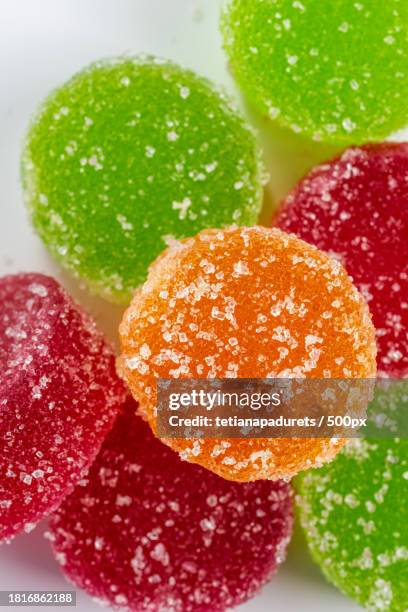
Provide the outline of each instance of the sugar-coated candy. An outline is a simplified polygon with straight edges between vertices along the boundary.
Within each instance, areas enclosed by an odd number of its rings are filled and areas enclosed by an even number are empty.
[[[120,609],[157,612],[220,612],[235,606],[252,597],[272,575],[285,556],[292,529],[292,498],[290,486],[283,482],[239,484],[229,482],[199,467],[180,460],[178,455],[157,440],[146,423],[135,414],[136,405],[131,399],[106,440],[84,484],[78,487],[64,502],[51,519],[51,538],[56,558],[69,580],[106,604]]]
[[[151,267],[147,282],[136,294],[122,321],[120,329],[121,344],[120,371],[140,405],[141,412],[155,430],[156,378],[266,378],[272,377],[357,378],[372,377],[375,372],[375,334],[367,306],[340,263],[302,241],[279,230],[260,227],[244,228],[231,227],[224,230],[206,230],[193,237],[173,244]],[[164,440],[187,460],[204,466],[225,478],[240,481],[287,478],[308,467],[319,465],[335,456],[344,442],[339,439],[173,439]]]
[[[84,279],[93,290],[115,301],[128,301],[134,289],[145,280],[148,266],[173,238],[187,237],[209,226],[242,225],[255,223],[261,206],[262,191],[260,154],[253,134],[230,101],[207,80],[170,62],[150,57],[122,58],[94,63],[51,94],[31,123],[23,154],[23,181],[26,201],[36,230],[52,254],[71,272]]]
[[[252,103],[261,111],[284,126],[318,140],[359,144],[369,140],[379,140],[408,124],[408,112],[406,101],[408,93],[408,4],[405,0],[369,1],[334,0],[327,2],[312,0],[229,0],[223,13],[222,26],[225,46],[234,76]]]
[[[357,286],[366,298],[376,327],[378,350],[378,370],[381,375],[400,377],[408,375],[408,194],[407,187],[408,165],[408,143],[386,143],[347,149],[337,158],[313,169],[299,184],[287,198],[274,221],[282,229],[295,234],[340,259]]]
[[[312,555],[321,568],[328,580],[367,609],[373,611],[405,612],[408,608],[408,525],[406,519],[408,511],[408,441],[396,439],[369,440],[355,439],[349,442],[330,465],[318,470],[311,470],[298,478],[300,517]]]
[[[54,279],[35,273],[7,276],[0,279],[0,365],[1,369],[0,392],[0,541],[23,531],[29,532],[42,518],[56,507],[80,479],[95,457],[125,398],[125,390],[115,371],[115,358],[113,352],[88,316],[84,314]]]

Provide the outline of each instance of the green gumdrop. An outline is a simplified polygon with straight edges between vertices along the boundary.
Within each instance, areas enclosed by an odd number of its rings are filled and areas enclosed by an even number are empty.
[[[367,609],[376,611],[405,612],[408,608],[408,463],[408,440],[390,439],[375,440],[352,439],[331,464],[321,469],[308,471],[297,479],[298,499],[300,518],[313,558],[320,566],[328,580]]]
[[[361,143],[368,140],[379,140],[406,125],[408,117],[408,2],[404,0],[358,0],[329,0],[230,0],[224,12],[221,25],[225,46],[234,75],[245,93],[254,105],[284,126],[318,140],[339,143]]]
[[[256,222],[260,209],[262,192],[260,155],[254,135],[228,99],[206,80],[169,62],[148,57],[114,59],[93,64],[50,95],[31,124],[23,153],[22,168],[25,197],[35,228],[50,251],[63,266],[86,281],[93,290],[115,301],[128,301],[133,289],[145,280],[148,266],[171,240],[190,236],[207,227],[220,227],[234,224],[251,225]]]

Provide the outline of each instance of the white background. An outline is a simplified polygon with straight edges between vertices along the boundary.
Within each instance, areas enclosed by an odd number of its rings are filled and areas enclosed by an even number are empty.
[[[52,262],[28,223],[19,182],[19,158],[22,140],[30,115],[50,90],[92,61],[109,56],[147,52],[172,59],[194,69],[226,87],[234,96],[238,96],[228,72],[227,62],[222,50],[218,26],[220,0],[1,0],[0,35],[0,275],[20,271],[39,271],[55,275],[90,311],[114,341],[121,309],[89,296],[70,279]],[[310,560],[302,537],[297,533],[290,548],[288,560],[259,596],[240,608],[244,612],[274,611],[279,612],[352,612],[360,609],[327,584]],[[0,590],[61,590],[69,588],[53,559],[39,527],[34,533],[17,537],[12,544],[0,546]],[[262,118],[250,115],[261,129],[271,181],[268,187],[263,222],[268,220],[272,206],[312,164],[331,154],[334,150],[316,146],[268,125]],[[83,593],[77,592],[77,609],[84,612],[101,609]]]

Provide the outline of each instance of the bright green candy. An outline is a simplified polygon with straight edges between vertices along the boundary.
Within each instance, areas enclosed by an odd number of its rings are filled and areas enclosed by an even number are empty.
[[[230,0],[223,16],[222,27],[226,48],[235,78],[254,105],[285,126],[319,140],[357,144],[368,140],[381,139],[408,122],[408,0],[294,0]]]
[[[148,266],[172,239],[190,236],[207,227],[220,227],[233,224],[251,225],[256,222],[261,205],[261,163],[255,137],[230,102],[206,80],[171,63],[153,58],[118,58],[93,64],[50,95],[32,122],[23,155],[23,178],[26,200],[36,229],[51,253],[70,271],[86,280],[95,291],[115,301],[127,301],[133,289],[145,280]]]
[[[385,610],[395,612],[404,612],[408,607],[408,441],[395,439],[370,440],[353,439],[329,466],[307,472],[298,481],[300,517],[312,555],[323,571],[329,581],[369,610]]]

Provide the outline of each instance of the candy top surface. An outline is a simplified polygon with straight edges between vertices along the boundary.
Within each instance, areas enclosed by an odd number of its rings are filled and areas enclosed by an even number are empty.
[[[361,378],[375,375],[375,349],[374,332],[367,306],[340,264],[306,243],[277,229],[233,227],[225,230],[208,230],[174,245],[155,262],[144,286],[138,291],[120,326],[121,346],[120,370],[140,404],[140,408],[155,428],[156,378],[257,378],[270,377]],[[308,465],[307,461],[320,462],[321,441],[302,440],[306,455],[300,451],[290,456],[291,440],[281,447],[276,440],[235,440],[218,453],[219,439],[202,441],[172,440],[168,442],[189,460],[208,465],[210,456],[211,466],[226,477],[248,479],[289,476]],[[329,455],[333,456],[336,447],[333,442]]]
[[[407,189],[408,173],[408,143],[395,144],[388,143],[346,150],[341,156],[314,169],[287,198],[274,221],[283,230],[296,233],[299,237],[333,255],[341,261],[367,300],[377,332],[378,354],[378,368],[380,373],[398,377],[408,375],[408,193]]]
[[[146,377],[188,377],[206,378],[295,376],[328,377],[349,377],[370,376],[375,372],[373,338],[374,331],[365,301],[353,285],[340,263],[295,237],[279,230],[260,227],[244,228],[232,227],[224,230],[205,230],[195,237],[174,244],[152,265],[147,282],[136,295],[121,324],[122,364],[125,370]]]
[[[372,440],[357,439],[350,441],[334,461],[322,469],[310,471],[298,479],[300,516],[312,553],[329,579],[345,592],[370,610],[405,611],[408,606],[408,532],[406,518],[408,510],[408,483],[407,440]]]
[[[90,318],[82,312],[55,280],[40,274],[21,274],[0,278],[0,365],[2,373],[0,388],[0,539],[7,538],[24,529],[29,531],[68,494],[95,456],[125,397],[125,390],[116,375],[114,354]]]
[[[228,99],[205,79],[170,62],[149,57],[110,59],[93,64],[51,94],[32,121],[23,153],[23,179],[26,199],[36,229],[55,257],[70,270],[82,277],[98,292],[118,301],[129,299],[133,289],[145,280],[148,265],[165,247],[171,239],[189,236],[209,225],[250,224],[255,222],[261,206],[261,161],[254,135]]]
[[[219,612],[243,602],[254,594],[284,559],[292,525],[291,487],[283,482],[240,485],[226,481],[199,467],[181,461],[178,456],[153,436],[147,424],[135,415],[135,403],[130,401],[105,443],[85,482],[64,503],[53,517],[51,523],[53,547],[64,572],[70,580],[104,602],[138,611],[189,612]]]
[[[375,0],[356,2],[341,0],[323,3],[318,0],[256,0],[230,0],[226,7],[222,23],[225,45],[234,75],[251,100],[264,112],[284,125],[313,138],[336,142],[359,143],[369,140],[379,140],[396,130],[404,127],[408,120],[406,101],[408,92],[408,5],[405,0],[390,0],[380,3]]]

